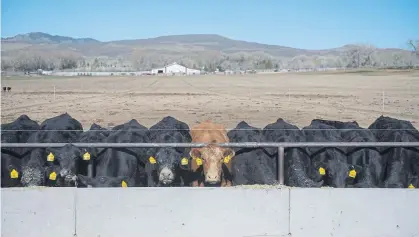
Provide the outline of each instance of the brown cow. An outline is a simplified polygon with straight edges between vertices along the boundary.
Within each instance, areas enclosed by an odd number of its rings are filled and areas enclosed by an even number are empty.
[[[194,159],[191,163],[191,168],[194,173],[198,172],[202,170],[203,172],[204,179],[196,180],[192,183],[192,186],[204,186],[203,182],[214,185],[220,183],[222,187],[232,185],[231,176],[231,160],[235,154],[233,150],[229,148],[219,147],[214,143],[228,143],[229,141],[225,127],[221,125],[212,123],[211,121],[205,121],[192,127],[190,131],[192,139],[192,143],[210,143],[206,147],[198,148],[192,148],[189,155]]]

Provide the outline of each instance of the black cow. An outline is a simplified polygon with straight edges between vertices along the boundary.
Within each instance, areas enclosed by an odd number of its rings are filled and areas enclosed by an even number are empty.
[[[78,175],[78,180],[85,185],[89,185],[95,188],[106,187],[106,188],[111,187],[128,187],[135,186],[135,183],[131,183],[132,181],[133,180],[128,177],[117,177],[101,176],[97,176],[93,178],[86,176],[82,175]]]
[[[21,159],[26,156],[29,156],[29,152],[23,148],[9,148],[1,147],[2,177],[2,186],[5,185],[5,187],[13,187],[20,186],[21,174]],[[23,143],[27,142],[28,138],[39,129],[38,123],[32,120],[26,115],[22,115],[14,121],[10,123],[4,124],[1,125],[1,143]]]
[[[185,123],[178,120],[173,117],[169,116],[165,117],[160,121],[151,127],[150,126],[149,132],[149,136],[151,140],[155,140],[155,137],[167,132],[174,132],[179,133],[184,137],[186,141],[190,142],[192,140],[191,136],[189,132],[189,126]]]
[[[317,181],[324,180],[325,185],[338,188],[345,188],[349,179],[351,179],[354,171],[358,168],[348,164],[345,150],[340,147],[309,147],[307,149],[310,155],[312,163],[316,171],[312,175],[313,179]],[[307,142],[343,142],[340,132],[337,128],[317,120],[313,120],[309,126],[303,128],[302,130],[306,138]]]
[[[319,187],[323,185],[323,180],[313,180],[311,175],[314,171],[310,158],[307,152],[304,148],[286,148],[284,156],[285,173],[284,176],[286,185],[298,187]],[[263,130],[264,139],[268,142],[306,142],[304,135],[299,128],[284,121],[283,119],[279,118],[276,122],[268,125]],[[278,154],[278,148],[268,148],[267,151],[272,156]]]
[[[80,135],[79,142],[82,143],[100,143],[104,141],[109,135],[110,131],[94,123],[90,128],[89,130],[84,132]],[[90,147],[84,147],[86,148],[81,148],[82,158],[83,162],[80,162],[84,165],[88,165],[90,163],[94,168],[95,159],[96,161],[97,157],[102,155],[106,149],[102,148]],[[94,169],[91,171],[93,176],[94,176]],[[81,171],[85,169],[85,167],[81,167]],[[88,172],[86,173],[80,173],[85,176]]]
[[[21,173],[21,159],[8,154],[2,154],[1,159],[1,187],[18,187],[22,185],[20,185]]]
[[[277,184],[276,175],[276,161],[275,157],[271,157],[265,148],[234,148],[235,154],[232,165],[232,177],[234,185],[242,185],[263,184],[272,185]],[[229,138],[230,142],[265,142],[261,129],[253,127],[242,120],[234,129],[229,131],[227,134]],[[226,172],[229,170],[223,167]]]
[[[385,165],[379,151],[376,147],[341,147],[340,149],[344,151],[347,157],[347,161],[350,166],[350,174],[347,180],[348,187],[367,188],[372,188],[381,187],[384,177],[384,171]],[[357,122],[346,122],[326,120],[314,119],[312,123],[320,123],[329,125],[336,128],[344,142],[375,142],[377,141],[373,133],[369,130],[360,127]]]
[[[419,176],[419,148],[382,147],[380,151],[386,165],[384,187],[389,188],[406,188],[410,186],[409,179]],[[419,133],[409,121],[401,120],[389,117],[381,116],[369,126],[379,142],[419,142]]]
[[[43,185],[50,187],[62,187],[67,185],[69,185],[65,183],[63,176],[60,175],[61,169],[62,168],[58,165],[50,165],[45,167],[45,177],[44,175],[45,184]]]
[[[80,156],[80,150],[72,146],[67,146],[62,148],[46,149],[41,148],[29,149],[30,155],[23,158],[22,163],[22,176],[21,181],[23,186],[39,186],[44,185],[46,180],[45,175],[46,166],[59,165],[61,168],[60,173],[66,176],[58,178],[64,178],[66,186],[72,186],[75,180],[75,174],[69,165],[76,156]],[[40,130],[35,133],[28,139],[27,143],[69,143],[76,142],[83,131],[82,124],[68,114],[66,113],[46,120],[40,125]]]
[[[33,133],[34,134],[40,128],[39,124],[35,121],[31,120],[27,115],[22,115],[14,121],[10,123],[4,124],[1,125],[1,143],[25,143]],[[1,148],[2,153],[6,153],[15,157],[19,157],[20,158],[25,155],[26,149],[18,148]]]
[[[147,149],[143,148],[108,148],[104,150],[102,155],[96,157],[96,173],[95,178],[91,179],[87,178],[83,175],[78,175],[78,180],[85,185],[90,185],[98,187],[104,187],[107,185],[113,185],[113,182],[102,182],[103,179],[114,180],[119,177],[123,177],[125,184],[133,186],[140,186],[144,185],[145,167],[147,163]],[[118,126],[113,129],[108,137],[102,141],[108,143],[145,143],[149,142],[148,133],[148,129],[140,124],[134,119],[126,123]]]
[[[175,148],[171,147],[164,147],[160,148],[149,149],[150,155],[147,167],[148,186],[152,187],[159,186],[189,186],[192,176],[189,170],[189,149],[178,147]],[[169,116],[164,118],[149,129],[149,133],[150,141],[156,143],[191,143],[191,137],[189,133],[189,126],[185,123]]]
[[[63,147],[57,148],[46,148],[47,157],[52,154],[54,155],[54,159],[59,165],[60,169],[59,173],[60,177],[64,178],[64,186],[74,186],[74,182],[76,181],[78,174],[87,174],[87,168],[88,162],[85,162],[82,158],[82,153],[81,149],[71,144],[68,144]],[[50,165],[54,165],[53,161]]]

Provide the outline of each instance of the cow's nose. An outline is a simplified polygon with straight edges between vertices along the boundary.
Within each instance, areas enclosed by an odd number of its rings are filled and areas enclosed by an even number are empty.
[[[67,176],[69,172],[70,171],[64,169],[60,171],[60,175],[63,177]]]
[[[214,176],[209,175],[208,174],[207,179],[212,181],[213,180],[218,180],[218,175],[212,175]]]
[[[161,180],[162,179],[172,179],[174,175],[173,176],[173,172],[170,169],[166,168],[164,168],[160,173]]]
[[[163,172],[162,177],[168,179],[172,177],[173,176],[169,173],[164,173]]]

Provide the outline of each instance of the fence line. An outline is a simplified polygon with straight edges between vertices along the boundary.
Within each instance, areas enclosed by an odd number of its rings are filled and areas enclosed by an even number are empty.
[[[259,132],[268,131],[297,131],[301,132],[308,131],[337,131],[341,132],[352,131],[363,131],[361,132],[368,131],[419,131],[414,128],[392,129],[388,128],[382,129],[356,128],[335,128],[331,129],[315,128],[304,128],[300,129],[292,128],[286,129],[288,128],[272,128],[270,129],[266,128],[262,129],[246,128],[227,128],[223,129],[211,129],[211,131],[225,131],[223,130],[232,131],[261,131]],[[155,131],[190,131],[191,129],[182,129],[178,128],[174,129],[151,129],[147,128],[141,129],[133,129],[131,128],[127,129],[123,129],[113,130],[113,127],[106,129],[107,128],[102,129],[44,129],[40,130],[20,129],[2,129],[1,132],[15,132],[19,131],[24,132],[79,132],[77,131],[86,132],[109,132],[122,131],[132,132]],[[192,129],[197,131],[206,131],[209,129]]]
[[[282,147],[287,148],[292,147],[296,148],[297,147],[419,147],[419,142],[278,142],[244,142],[240,143],[215,143],[213,144],[222,147],[242,148],[275,147]],[[1,143],[1,146],[7,148],[16,148],[20,147],[29,148],[58,148],[67,145],[71,145],[84,148],[147,148],[170,147],[184,147],[182,148],[203,147],[209,145],[209,143]]]
[[[286,142],[278,143],[272,142],[268,143],[248,142],[244,142],[242,143],[214,143],[221,147],[248,148],[256,148],[263,147],[278,148],[277,166],[278,168],[277,177],[279,184],[284,185],[284,160],[285,148],[308,147],[419,147],[419,142]],[[1,143],[1,147],[10,148],[16,148],[20,147],[31,148],[45,148],[52,147],[57,148],[69,145],[85,148],[147,148],[170,147],[179,147],[190,148],[194,147],[198,148],[207,146],[209,143]],[[90,162],[88,169],[92,171],[92,165]],[[92,172],[89,172],[89,176],[91,177]]]

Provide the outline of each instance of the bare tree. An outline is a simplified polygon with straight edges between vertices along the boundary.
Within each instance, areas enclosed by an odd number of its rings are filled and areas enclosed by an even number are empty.
[[[419,40],[409,40],[408,43],[410,47],[416,55],[418,58],[419,56]]]

